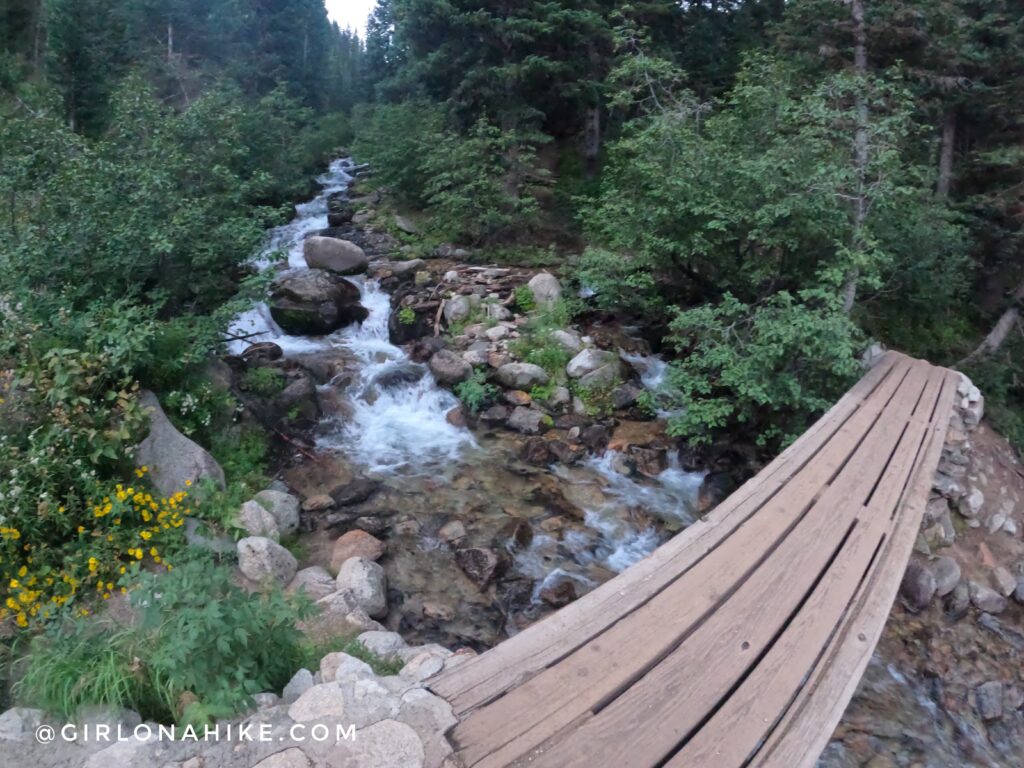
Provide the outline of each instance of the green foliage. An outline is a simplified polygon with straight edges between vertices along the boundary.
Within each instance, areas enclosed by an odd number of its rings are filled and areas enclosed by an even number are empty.
[[[673,340],[683,355],[669,367],[669,381],[682,409],[670,419],[669,432],[697,443],[706,443],[723,434],[753,433],[760,444],[776,448],[796,437],[851,384],[858,372],[857,354],[862,344],[858,330],[827,293],[809,291],[795,297],[783,291],[757,305],[747,305],[727,294],[721,303],[678,312],[671,324]]]
[[[582,401],[588,415],[595,418],[603,418],[611,415],[614,411],[613,396],[615,390],[622,382],[615,380],[606,385],[590,387],[582,387],[576,382],[572,388],[573,393]]]
[[[428,179],[425,191],[429,211],[435,216],[437,228],[455,239],[474,243],[487,242],[508,236],[515,230],[529,229],[538,209],[536,200],[526,192],[526,177],[531,171],[534,157],[530,144],[512,132],[502,130],[482,120],[477,122],[465,137],[446,132],[423,160]]]
[[[552,338],[552,331],[568,328],[579,308],[577,300],[563,299],[553,305],[534,310],[526,322],[520,329],[520,337],[511,344],[510,348],[516,356],[529,363],[537,365],[544,369],[555,382],[565,379],[565,368],[573,356],[571,352]],[[532,293],[527,286],[521,286],[516,292],[517,305],[521,300],[532,306],[534,302]]]
[[[409,305],[401,308],[398,314],[398,319],[401,324],[406,325],[411,325],[415,323],[417,319],[415,311]]]
[[[898,80],[881,78],[863,82],[841,75],[827,77],[806,89],[781,62],[761,57],[750,60],[727,99],[719,104],[704,104],[683,93],[661,110],[634,122],[613,150],[598,202],[586,216],[589,228],[602,246],[587,253],[581,276],[603,307],[651,311],[672,295],[672,304],[729,291],[743,301],[756,302],[775,290],[797,291],[821,285],[838,291],[846,275],[856,268],[862,293],[882,302],[889,294],[879,292],[899,283],[919,286],[910,296],[924,310],[960,291],[965,264],[962,230],[943,202],[931,194],[932,173],[913,161],[916,145],[909,94]],[[855,98],[865,98],[872,107],[868,133],[870,185],[861,190],[850,150]],[[954,279],[926,284],[922,277],[934,266]],[[851,201],[861,196],[869,213],[864,223],[857,222]]]
[[[280,393],[286,387],[286,378],[280,370],[267,366],[247,370],[242,378],[242,387],[262,397],[272,397]]]
[[[541,137],[501,130],[485,121],[479,121],[465,134],[452,130],[439,107],[428,102],[414,101],[395,105],[381,105],[359,112],[356,121],[356,152],[372,164],[377,179],[407,203],[425,208],[432,217],[431,225],[440,236],[477,243],[490,242],[530,227],[530,219],[537,210],[536,200],[526,191],[529,181],[535,177],[533,146]]]
[[[475,414],[479,412],[496,398],[500,391],[498,387],[486,381],[486,372],[480,369],[475,369],[469,379],[454,386],[454,393],[471,412]]]
[[[353,637],[338,637],[318,642],[306,642],[303,647],[304,659],[303,666],[310,669],[316,669],[323,658],[330,653],[341,652],[367,663],[378,676],[388,676],[397,675],[403,666],[403,662],[399,660],[392,660],[381,658],[369,650]]]
[[[992,425],[1024,456],[1024,362],[1024,341],[1019,336],[1007,341],[1004,349],[997,355],[970,361],[965,367],[965,372],[981,390],[985,397],[985,415]]]
[[[223,430],[210,438],[209,451],[224,471],[229,486],[242,485],[252,492],[260,490],[266,483],[267,460],[270,450],[269,436],[260,427],[243,427],[231,430]]]
[[[524,284],[516,288],[514,292],[515,303],[520,312],[526,314],[531,312],[535,309],[536,305],[535,299],[532,291],[529,286]]]
[[[403,201],[420,206],[426,205],[429,176],[425,159],[442,138],[445,123],[443,114],[437,106],[421,101],[412,101],[399,104],[358,109],[354,115],[356,137],[354,149],[359,157],[373,166],[375,179],[399,196]]]
[[[196,558],[159,577],[141,572],[130,596],[140,615],[138,622],[122,630],[108,623],[75,623],[57,628],[34,642],[24,677],[19,681],[16,692],[19,700],[67,717],[91,705],[129,708],[157,721],[202,724],[213,717],[237,713],[252,705],[252,695],[267,690],[280,690],[303,661],[301,632],[294,625],[309,613],[309,604],[288,600],[278,591],[250,595],[233,583],[231,568]]]

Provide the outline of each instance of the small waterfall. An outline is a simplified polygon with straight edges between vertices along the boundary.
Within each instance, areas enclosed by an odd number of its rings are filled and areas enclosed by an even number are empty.
[[[325,424],[319,447],[343,452],[370,472],[387,472],[455,460],[462,450],[476,445],[470,432],[447,423],[446,414],[459,403],[449,391],[439,388],[428,370],[411,362],[405,352],[389,342],[388,322],[391,310],[390,299],[375,281],[349,278],[360,287],[361,302],[370,315],[362,324],[350,326],[325,337],[287,336],[273,320],[267,305],[262,301],[234,319],[228,331],[237,338],[229,343],[229,352],[239,354],[256,341],[272,341],[281,346],[285,356],[341,348],[351,353],[359,362],[358,380],[351,386],[351,413],[347,418]],[[251,262],[262,271],[276,265],[286,256],[289,270],[307,269],[303,255],[303,240],[311,233],[328,227],[328,197],[346,191],[353,178],[354,165],[348,158],[334,161],[327,172],[316,180],[324,189],[314,200],[296,206],[296,219],[271,231],[265,246]],[[419,369],[414,381],[383,388],[376,385],[383,373],[404,367]]]
[[[351,385],[351,414],[333,427],[318,441],[322,447],[343,452],[371,471],[380,472],[420,468],[434,463],[455,461],[463,450],[477,445],[468,430],[448,424],[446,416],[460,402],[450,392],[439,387],[427,367],[413,363],[402,349],[389,342],[388,321],[391,309],[390,299],[373,280],[361,285],[362,303],[371,313],[364,323],[347,328],[332,337],[332,343],[353,353],[360,362],[358,381]],[[412,371],[414,380],[384,387],[378,385],[385,375],[404,369]]]

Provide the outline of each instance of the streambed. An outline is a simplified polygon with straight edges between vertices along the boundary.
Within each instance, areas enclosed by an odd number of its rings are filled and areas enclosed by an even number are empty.
[[[317,459],[299,456],[283,477],[304,498],[327,486],[359,481],[370,493],[346,510],[346,526],[327,526],[313,515],[304,544],[307,565],[329,563],[331,541],[348,527],[359,527],[386,541],[387,553],[381,561],[388,576],[390,613],[384,623],[412,640],[489,647],[551,610],[583,594],[650,553],[669,536],[695,519],[698,495],[705,473],[682,468],[677,454],[669,454],[668,468],[651,479],[628,471],[622,456],[611,449],[572,465],[532,466],[521,459],[523,438],[503,430],[458,425],[449,416],[459,400],[436,382],[429,369],[389,340],[390,297],[371,276],[351,277],[369,314],[365,321],[324,337],[290,336],[275,324],[266,305],[259,304],[237,318],[230,331],[245,340],[233,341],[231,352],[239,355],[253,342],[274,341],[287,358],[305,365],[330,359],[338,373],[317,388],[325,413],[312,431]],[[297,206],[295,220],[269,233],[267,248],[254,261],[262,269],[306,270],[302,244],[306,237],[328,228],[328,199],[345,193],[354,177],[352,161],[342,158],[318,179],[323,191],[313,201]],[[648,386],[657,386],[664,369],[659,359],[635,356],[630,360]],[[469,549],[497,559],[493,573],[482,582],[478,568],[462,560]]]

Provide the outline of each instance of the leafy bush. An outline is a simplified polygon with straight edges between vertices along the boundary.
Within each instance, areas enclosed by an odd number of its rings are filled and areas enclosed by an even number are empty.
[[[257,395],[264,397],[272,397],[280,393],[286,387],[286,380],[281,371],[272,367],[259,367],[246,371],[242,378],[242,386]]]
[[[518,309],[524,313],[531,313],[536,307],[536,302],[532,291],[529,286],[524,284],[516,288],[514,292],[515,302]]]
[[[541,175],[534,167],[534,146],[540,137],[535,135],[521,136],[498,128],[481,119],[465,134],[450,129],[442,108],[429,102],[413,101],[400,104],[380,105],[356,112],[356,153],[373,165],[376,179],[394,192],[405,202],[425,209],[433,218],[432,227],[446,237],[480,243],[503,238],[529,227],[537,208],[536,199],[526,191],[530,181]]]
[[[472,413],[477,413],[486,405],[494,400],[500,391],[495,385],[486,382],[486,373],[480,369],[475,369],[470,378],[454,386],[454,393]]]
[[[215,717],[232,715],[250,706],[255,693],[281,689],[303,661],[302,636],[295,623],[309,614],[309,602],[287,599],[279,591],[250,595],[234,584],[231,569],[196,558],[163,575],[141,573],[130,597],[140,616],[137,622],[121,630],[109,623],[74,623],[56,628],[33,642],[25,674],[16,687],[17,699],[66,717],[92,705],[130,708],[156,721],[201,724]]]
[[[424,159],[441,139],[444,131],[444,117],[439,107],[424,101],[408,101],[400,104],[381,105],[356,110],[354,117],[356,136],[354,150],[358,156],[373,166],[375,179],[398,195],[405,202],[424,207],[428,199],[427,188],[430,174]]]
[[[760,445],[776,448],[801,434],[811,419],[831,405],[858,373],[857,353],[862,343],[856,327],[828,295],[806,293],[796,298],[783,291],[759,305],[749,306],[728,295],[718,304],[678,312],[671,326],[673,340],[682,352],[682,359],[672,363],[668,372],[671,389],[680,393],[676,406],[683,409],[670,418],[669,433],[703,444],[722,434],[752,433]]]
[[[435,227],[456,239],[477,243],[492,241],[530,228],[538,209],[536,199],[525,192],[525,175],[533,160],[533,152],[530,146],[515,134],[503,131],[481,119],[465,137],[448,131],[426,156],[423,162],[428,175],[426,190],[428,210],[436,219]]]
[[[22,500],[21,473],[15,468],[11,480],[2,487],[4,495],[14,501],[0,526],[0,596],[3,600],[0,618],[13,617],[18,627],[53,618],[90,595],[107,601],[118,589],[117,585],[128,571],[143,563],[170,569],[167,559],[179,551],[183,543],[182,528],[185,516],[191,512],[188,492],[180,492],[169,498],[154,497],[142,487],[145,470],[137,470],[139,485],[117,485],[107,491],[87,473],[82,485],[91,484],[96,490],[82,505],[42,497]],[[84,615],[90,609],[79,606],[78,612]]]
[[[510,347],[514,354],[526,362],[540,366],[557,382],[565,377],[565,368],[573,356],[564,346],[553,340],[552,335],[553,331],[569,327],[580,305],[575,300],[563,299],[552,305],[534,311],[520,330],[521,336],[512,343]],[[517,304],[520,300],[519,291],[524,287],[529,295],[529,304],[533,305],[533,297],[527,286],[522,286],[517,292]]]

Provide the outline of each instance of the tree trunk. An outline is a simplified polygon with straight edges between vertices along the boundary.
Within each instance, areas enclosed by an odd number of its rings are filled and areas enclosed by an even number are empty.
[[[854,197],[854,214],[852,244],[851,250],[856,254],[864,245],[863,231],[868,212],[867,187],[867,175],[869,159],[869,115],[867,103],[862,93],[858,90],[855,106],[857,124],[854,139],[854,159],[856,174],[856,191]],[[851,0],[854,43],[854,68],[859,80],[858,89],[866,87],[866,80],[868,72],[867,51],[867,32],[865,20],[865,0]],[[843,310],[847,313],[851,312],[856,302],[859,271],[854,265],[846,274],[842,290]]]
[[[936,188],[936,193],[939,198],[947,198],[950,192],[953,169],[957,119],[954,111],[950,110],[943,117],[942,134],[939,164],[939,175]]]
[[[172,61],[174,49],[173,32],[173,24],[168,21],[167,30],[167,60],[168,62]]]
[[[595,104],[588,107],[585,119],[583,142],[583,152],[588,176],[592,177],[596,174],[600,155],[602,137],[601,108],[599,104]]]
[[[1011,305],[1005,310],[991,330],[982,342],[965,360],[972,360],[984,356],[992,355],[998,352],[1021,317],[1021,306],[1024,302],[1024,279],[1011,294]]]

